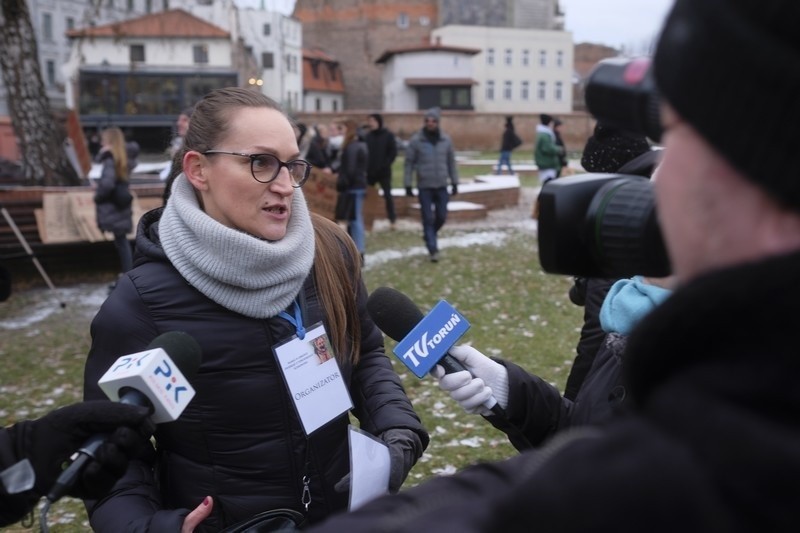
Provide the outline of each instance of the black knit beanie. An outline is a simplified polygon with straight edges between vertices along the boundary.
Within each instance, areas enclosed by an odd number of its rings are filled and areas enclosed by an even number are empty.
[[[768,192],[776,200],[796,210],[800,208],[800,168],[795,161],[797,145],[800,135],[800,0],[676,0],[661,32],[654,59],[654,73],[658,90],[665,100],[737,169]]]
[[[598,122],[595,127],[592,135],[587,140],[581,159],[581,165],[587,172],[608,173],[616,173],[625,164],[642,154],[650,150],[651,148],[644,135],[635,134],[602,124]]]

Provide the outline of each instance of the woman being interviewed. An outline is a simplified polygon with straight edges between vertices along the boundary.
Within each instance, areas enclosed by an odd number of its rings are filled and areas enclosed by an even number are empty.
[[[203,350],[202,364],[191,382],[197,393],[177,421],[157,426],[155,453],[132,465],[107,498],[86,503],[94,531],[218,531],[270,509],[289,508],[300,511],[311,524],[347,507],[348,441],[348,410],[359,420],[361,429],[385,440],[391,455],[390,490],[397,491],[429,439],[384,351],[382,335],[366,313],[366,289],[361,278],[359,255],[348,235],[333,222],[309,213],[301,189],[311,167],[300,159],[293,126],[274,101],[251,89],[227,88],[213,91],[196,104],[183,147],[183,172],[175,179],[167,205],[144,215],[137,230],[135,265],[104,304],[91,325],[93,343],[85,368],[85,399],[103,398],[96,381],[121,354],[140,352],[160,333],[183,330],[196,339]],[[313,352],[314,338],[327,334],[336,357],[321,363]]]

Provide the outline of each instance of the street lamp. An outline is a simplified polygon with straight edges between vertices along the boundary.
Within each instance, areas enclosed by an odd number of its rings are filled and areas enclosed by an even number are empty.
[[[263,86],[263,79],[259,78],[258,78],[253,77],[249,78],[248,83],[252,88],[261,87]]]

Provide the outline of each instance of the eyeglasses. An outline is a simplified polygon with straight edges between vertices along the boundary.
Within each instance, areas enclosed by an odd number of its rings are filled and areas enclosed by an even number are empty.
[[[292,179],[292,186],[295,188],[301,188],[307,180],[309,176],[312,165],[305,160],[299,159],[286,162],[282,161],[272,154],[264,153],[250,154],[224,151],[220,150],[209,150],[201,153],[205,155],[223,154],[249,158],[251,174],[256,181],[266,184],[275,180],[280,172],[282,167],[286,167]]]

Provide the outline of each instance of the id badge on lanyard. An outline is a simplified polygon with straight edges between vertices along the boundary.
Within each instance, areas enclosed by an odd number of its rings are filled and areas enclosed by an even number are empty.
[[[305,434],[309,435],[327,423],[352,409],[353,405],[325,328],[321,322],[316,323],[307,330],[302,326],[302,318],[299,305],[295,303],[295,317],[284,312],[279,315],[291,322],[295,327],[297,334],[273,347],[274,352],[289,392],[304,428]]]

